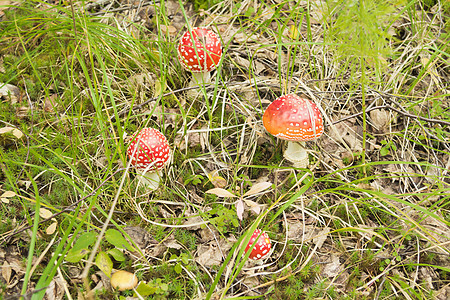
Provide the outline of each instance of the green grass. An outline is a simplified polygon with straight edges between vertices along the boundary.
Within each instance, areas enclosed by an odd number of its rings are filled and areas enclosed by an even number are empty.
[[[106,15],[93,8],[87,13],[76,1],[53,5],[40,1],[24,1],[5,12],[0,24],[0,82],[18,86],[20,97],[0,97],[0,129],[10,125],[25,134],[20,140],[10,134],[0,134],[0,195],[11,190],[17,195],[0,202],[0,252],[11,246],[21,250],[22,276],[14,289],[0,280],[1,293],[42,299],[49,284],[61,274],[66,283],[65,298],[85,296],[98,285],[101,272],[113,268],[135,272],[143,285],[138,289],[150,299],[192,299],[197,298],[330,299],[433,299],[449,283],[448,268],[450,214],[449,135],[450,106],[448,90],[448,3],[436,1],[335,1],[301,4],[243,1],[192,1],[193,7],[180,1],[151,7],[151,18],[133,19],[128,8]],[[295,169],[283,160],[284,143],[266,133],[260,120],[267,104],[288,91],[308,96],[322,108],[327,126],[325,134],[316,142],[309,142],[310,169]],[[201,89],[196,98],[183,90],[192,78],[175,59],[177,41],[194,15],[205,21],[221,36],[225,55],[209,86]],[[159,128],[168,139],[172,149],[171,165],[165,168],[160,188],[152,192],[138,187],[134,169],[127,167],[126,150],[131,134],[144,127]],[[205,193],[220,182],[227,191],[240,195],[262,180],[273,184],[266,192],[245,198],[263,205],[259,216],[246,209],[243,220],[236,215],[235,199]],[[260,267],[246,261],[240,243],[247,242],[256,226],[267,231],[273,242],[273,253]],[[222,265],[201,265],[199,245],[206,246],[223,259]],[[371,109],[384,110],[390,105],[403,113],[390,112],[388,125],[379,126]],[[96,298],[105,299],[133,296],[133,291],[98,290]],[[128,226],[142,227],[153,239],[143,243],[123,229]],[[55,213],[54,220],[41,223],[40,207]],[[331,271],[332,254],[339,257],[337,271]],[[163,26],[176,26],[181,29],[170,35]],[[55,233],[45,233],[51,223],[58,222]],[[203,223],[197,226],[185,225],[190,218]],[[34,265],[39,256],[43,263]]]

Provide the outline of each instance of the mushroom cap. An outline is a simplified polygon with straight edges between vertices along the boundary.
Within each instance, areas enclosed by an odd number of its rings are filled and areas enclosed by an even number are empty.
[[[262,234],[260,229],[256,229],[253,233],[248,244],[247,245],[244,251],[247,252],[258,236],[259,236],[259,238],[254,247],[251,251],[249,258],[253,260],[257,260],[261,259],[267,255],[270,251],[271,247],[271,242],[269,237],[267,233],[266,232],[262,232]]]
[[[295,94],[288,94],[278,98],[269,105],[265,111],[263,117],[263,124],[267,131],[278,138],[291,141],[307,141],[315,139],[322,135],[324,129],[322,116],[316,104],[305,98],[303,98]]]
[[[216,34],[210,29],[202,27],[196,27],[191,30],[193,39],[192,39],[189,31],[186,32],[181,38],[177,49],[179,61],[186,70],[193,72],[209,72],[215,69],[221,60],[222,52],[222,48],[220,40]]]
[[[128,157],[131,159],[131,164],[135,166],[138,169],[148,169],[148,171],[153,171],[162,169],[170,157],[170,148],[166,138],[161,132],[153,128],[144,128],[140,131],[135,133],[132,137],[131,142],[127,150]],[[139,142],[139,148],[135,150],[138,144]]]
[[[132,289],[137,286],[138,282],[138,280],[137,276],[133,273],[128,272],[123,270],[120,270],[112,274],[111,279],[110,278],[111,285],[114,289],[118,289],[119,291],[123,291]]]

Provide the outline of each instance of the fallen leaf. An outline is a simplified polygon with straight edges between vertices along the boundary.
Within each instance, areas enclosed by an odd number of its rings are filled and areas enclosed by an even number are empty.
[[[218,174],[220,173],[216,170],[211,171],[213,172],[208,173],[208,178],[211,182],[216,188],[224,188],[227,184],[227,183],[226,179],[225,179]]]
[[[173,36],[177,33],[177,29],[173,26],[169,25],[169,26],[164,25],[160,25],[160,29],[163,34],[165,35],[169,34],[169,35]]]
[[[207,245],[199,245],[197,249],[198,257],[195,258],[196,262],[203,266],[208,267],[216,265],[221,265],[222,263],[223,256],[222,255],[221,249],[215,245],[211,244]]]
[[[44,102],[43,108],[45,112],[53,112],[58,105],[57,102],[58,98],[58,94],[53,94],[48,97],[45,97]]]
[[[7,285],[9,284],[11,277],[12,271],[11,267],[7,261],[5,260],[2,267],[2,272],[1,270],[2,275],[5,280]]]
[[[233,197],[237,197],[237,196],[226,190],[222,188],[214,188],[204,192],[207,193],[216,195],[220,197],[228,197],[232,198]]]
[[[325,263],[321,273],[322,273],[323,276],[328,277],[334,277],[340,274],[341,270],[341,265],[339,260],[339,256],[338,256],[335,254],[331,254],[331,262],[327,263]]]
[[[240,198],[236,203],[236,211],[238,219],[242,221],[243,219],[244,207],[244,203]]]
[[[199,224],[204,222],[203,218],[202,217],[197,215],[198,216],[189,216],[191,217],[187,218],[187,221],[182,224],[188,226],[188,230],[197,230],[201,229],[201,225],[192,225],[191,227],[191,224]]]
[[[199,241],[200,243],[204,243],[209,242],[215,239],[221,235],[214,227],[210,226],[209,226],[199,230],[200,239]]]
[[[317,249],[320,249],[325,241],[327,237],[329,232],[330,232],[330,228],[326,227],[321,230],[321,231],[317,233],[316,237],[314,237],[313,242],[317,245]]]
[[[51,299],[58,300],[63,299],[64,293],[64,283],[60,276],[55,276],[46,289],[45,294],[47,296],[46,299]]]
[[[51,211],[47,209],[43,208],[40,208],[39,213],[40,217],[44,219],[49,219],[53,215]]]
[[[111,275],[113,264],[111,259],[107,253],[103,251],[102,251],[98,253],[95,260],[95,265],[105,274],[109,277],[111,276]]]
[[[4,128],[0,128],[0,134],[10,133],[11,134],[17,138],[17,139],[21,139],[23,137],[23,133],[19,130],[15,128],[11,127],[2,127]]]
[[[9,256],[7,254],[6,259],[6,260],[13,271],[18,274],[21,275],[26,273],[26,268],[22,261],[22,257],[13,255]]]
[[[387,110],[380,109],[378,110],[373,110],[369,112],[370,117],[373,124],[376,128],[378,130],[383,132],[387,130],[386,129],[391,119],[390,114]]]
[[[270,182],[259,182],[251,187],[250,190],[249,190],[243,195],[244,197],[247,196],[253,195],[261,192],[267,189],[272,186],[272,183]]]
[[[145,229],[141,227],[135,226],[128,226],[122,229],[128,234],[132,241],[138,245],[140,249],[144,249],[148,247],[151,244],[156,245],[154,244],[158,244],[158,240],[157,242],[150,233]]]
[[[163,245],[167,247],[167,248],[176,249],[178,250],[182,248],[182,246],[173,238],[171,238],[163,241]]]
[[[255,214],[259,215],[261,211],[261,205],[253,201],[249,200],[244,199],[246,200],[244,200],[245,202]]]
[[[53,223],[47,227],[46,231],[47,235],[51,235],[55,232],[57,227],[57,223],[55,219],[55,222],[51,222]]]
[[[5,198],[13,197],[17,194],[15,192],[11,191],[7,191],[3,193],[0,197]]]
[[[18,102],[18,99],[20,95],[20,91],[18,87],[13,85],[9,84],[0,83],[0,98],[6,98],[8,97],[12,104],[14,104]],[[0,10],[1,12],[1,8]]]

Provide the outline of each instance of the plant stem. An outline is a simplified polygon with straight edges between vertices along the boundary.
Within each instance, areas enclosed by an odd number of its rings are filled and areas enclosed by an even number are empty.
[[[362,57],[360,58],[361,62],[361,87],[362,105],[361,103],[362,109],[362,125],[363,129],[362,144],[362,150],[361,157],[362,171],[365,179],[367,175],[365,163],[366,142],[367,132],[367,126],[366,105],[366,78],[365,74],[366,70],[365,63],[365,59],[366,58]]]

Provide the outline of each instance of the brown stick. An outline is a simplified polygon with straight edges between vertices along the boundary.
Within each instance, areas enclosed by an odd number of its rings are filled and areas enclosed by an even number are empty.
[[[366,109],[366,113],[377,109],[389,109],[394,111],[402,115],[406,116],[410,118],[416,119],[427,122],[431,123],[435,123],[443,125],[450,126],[450,122],[442,120],[436,119],[427,118],[416,115],[411,114],[405,111],[398,109],[395,108],[390,105],[385,105],[381,106],[377,106]],[[331,123],[334,125],[341,122],[358,116],[362,114],[362,112],[360,112],[343,118],[333,122]]]

